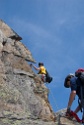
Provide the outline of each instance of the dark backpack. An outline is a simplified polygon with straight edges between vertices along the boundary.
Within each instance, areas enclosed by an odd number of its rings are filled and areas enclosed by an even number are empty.
[[[79,78],[81,81],[83,85],[84,83],[84,69],[83,68],[79,68],[75,73],[75,76]]]
[[[80,101],[81,103],[79,103],[79,106],[80,106],[81,112],[83,110],[83,116],[84,116],[84,68],[80,68],[75,72],[75,76],[78,77],[80,80],[81,81],[81,84],[80,84],[80,95],[81,95],[81,101]],[[79,100],[80,100],[80,99]]]
[[[48,71],[46,69],[46,82],[49,83],[54,79],[50,76],[50,75]]]

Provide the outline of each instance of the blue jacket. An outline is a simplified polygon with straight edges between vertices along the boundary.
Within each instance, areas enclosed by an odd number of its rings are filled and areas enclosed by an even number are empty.
[[[73,77],[70,79],[71,91],[74,91],[75,89],[77,96],[78,94],[79,99],[80,97],[80,93],[81,95],[80,88],[81,82],[79,78],[75,77]]]

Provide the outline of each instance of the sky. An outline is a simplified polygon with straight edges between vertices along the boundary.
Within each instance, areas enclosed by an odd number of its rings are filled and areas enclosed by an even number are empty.
[[[21,41],[31,52],[34,59],[35,59],[36,63],[35,65],[38,66],[38,62],[43,62],[50,74],[53,78],[53,80],[50,84],[46,84],[46,87],[48,87],[50,91],[49,96],[49,100],[51,105],[54,112],[56,112],[61,109],[66,108],[67,106],[70,90],[71,89],[68,89],[64,88],[64,80],[66,76],[70,73],[74,73],[78,68],[84,68],[84,58],[83,60],[84,54],[83,56],[84,50],[84,0],[0,0],[0,18],[7,24],[18,34],[23,38]],[[72,105],[72,109],[73,111],[78,104],[77,99],[77,98],[77,96]]]

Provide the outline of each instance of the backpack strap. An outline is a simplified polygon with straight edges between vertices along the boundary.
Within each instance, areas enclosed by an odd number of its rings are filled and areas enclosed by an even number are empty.
[[[83,119],[84,117],[84,95],[83,97],[84,89],[84,85],[81,85],[80,90],[81,94],[80,92],[81,96],[81,103],[83,114]]]
[[[78,103],[81,111],[82,113],[82,107],[80,99],[78,97]]]

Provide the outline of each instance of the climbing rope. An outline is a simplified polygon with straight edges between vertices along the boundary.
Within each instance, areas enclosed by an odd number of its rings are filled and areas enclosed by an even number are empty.
[[[53,95],[52,91],[50,90],[49,86],[48,86],[50,93],[53,99],[57,110],[59,110],[59,108],[56,101],[54,96]]]

